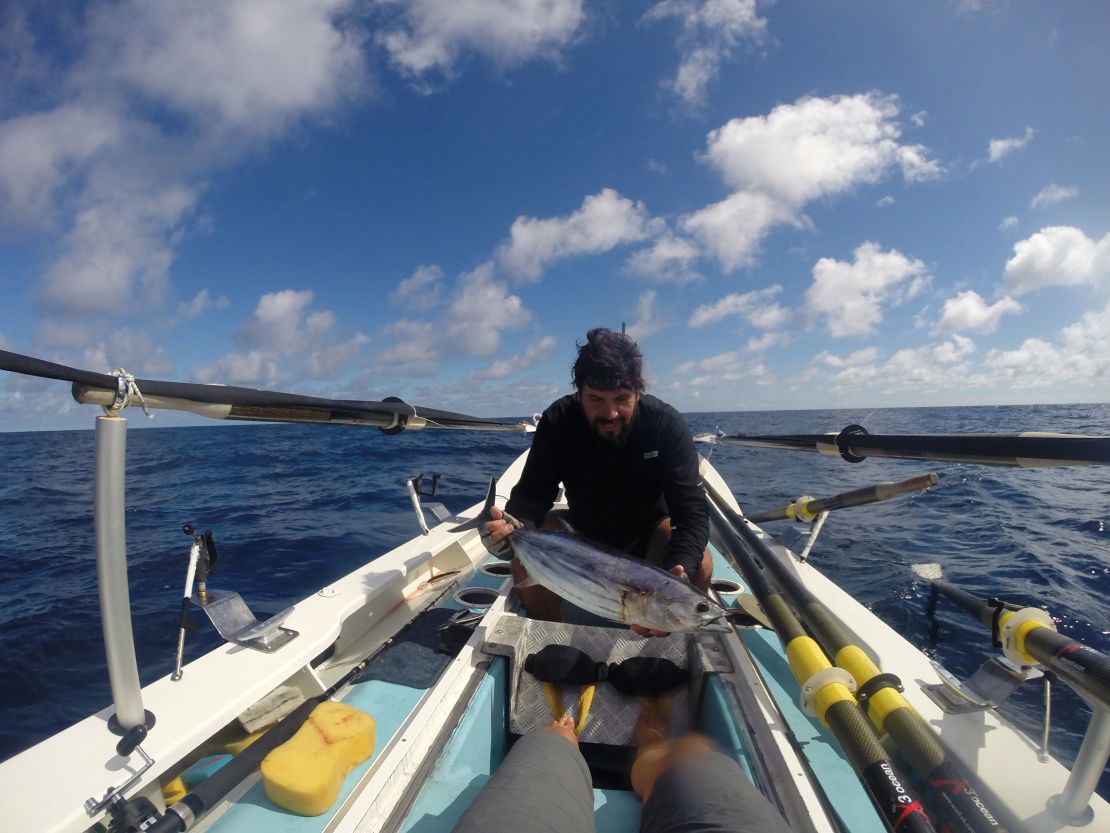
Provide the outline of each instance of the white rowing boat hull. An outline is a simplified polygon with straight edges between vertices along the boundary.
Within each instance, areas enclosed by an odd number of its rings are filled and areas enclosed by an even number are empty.
[[[476,532],[450,533],[456,517],[392,550],[297,604],[284,624],[300,635],[271,654],[226,644],[188,664],[180,681],[165,677],[143,688],[143,704],[158,720],[141,747],[155,762],[126,797],[141,793],[161,803],[161,781],[235,718],[280,685],[292,685],[309,697],[325,691],[361,660],[374,652],[442,595],[443,585],[428,580],[442,573],[468,573],[488,559]],[[776,552],[883,670],[897,673],[905,686],[904,696],[936,731],[949,754],[980,779],[979,789],[1035,833],[1069,829],[1047,812],[1046,801],[1063,791],[1069,771],[1054,759],[1040,760],[1038,747],[994,711],[947,715],[924,694],[923,685],[942,682],[934,666],[918,650],[814,568],[778,546]],[[469,641],[430,687],[411,695],[412,701],[378,738],[374,757],[350,776],[334,809],[312,829],[333,832],[405,830],[441,758],[448,753],[471,700],[489,687],[491,656],[483,650],[501,616],[514,617],[509,581],[500,582],[500,594]],[[123,759],[113,751],[118,739],[107,730],[110,707],[0,765],[0,815],[4,829],[21,833],[80,833],[93,825],[84,803],[129,779],[139,764],[136,754]],[[829,787],[813,777],[814,763],[805,756],[785,715],[792,706],[768,679],[771,675],[741,638],[713,636],[729,703],[755,750],[771,796],[798,830],[839,830],[828,810]],[[234,799],[254,787],[250,780],[192,829],[239,833],[266,827],[265,808],[240,810]],[[1089,830],[1110,830],[1110,807],[1095,796]],[[703,464],[704,481],[737,508],[727,487],[708,463]],[[524,455],[501,477],[499,493],[506,496],[521,472]],[[473,518],[482,508],[478,504],[458,517]],[[363,709],[375,714],[373,701]],[[857,829],[875,829],[862,821]]]

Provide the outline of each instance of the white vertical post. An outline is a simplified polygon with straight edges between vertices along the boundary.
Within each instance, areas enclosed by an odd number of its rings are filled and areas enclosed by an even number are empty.
[[[1092,814],[1089,803],[1110,757],[1110,712],[1099,705],[1092,703],[1092,717],[1069,778],[1062,793],[1051,800],[1049,806],[1054,816],[1070,825],[1081,825],[1089,823]]]
[[[107,415],[97,417],[95,451],[95,527],[98,581],[104,642],[112,695],[116,710],[115,718],[123,732],[146,722],[134,648],[127,577],[125,521],[125,491],[126,418]]]

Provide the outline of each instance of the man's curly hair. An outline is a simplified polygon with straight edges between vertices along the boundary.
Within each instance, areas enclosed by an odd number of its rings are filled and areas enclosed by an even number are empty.
[[[630,389],[642,394],[646,387],[642,374],[642,355],[634,340],[625,334],[602,328],[593,328],[587,334],[585,344],[578,344],[578,355],[572,367],[573,384],[579,392],[585,384],[598,390]]]

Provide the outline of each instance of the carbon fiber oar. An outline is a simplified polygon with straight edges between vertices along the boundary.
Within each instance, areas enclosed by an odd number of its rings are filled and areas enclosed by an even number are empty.
[[[1104,437],[1034,432],[1013,434],[891,435],[871,434],[860,425],[851,425],[837,433],[786,435],[748,435],[702,434],[695,437],[697,441],[723,445],[801,450],[842,457],[850,462],[860,462],[869,457],[882,457],[1016,467],[1045,467],[1091,465],[1110,465],[1110,437]]]
[[[7,351],[0,351],[0,369],[37,377],[71,382],[73,398],[79,403],[98,405],[106,408],[143,407],[184,411],[215,419],[301,423],[343,424],[377,427],[388,433],[397,433],[405,429],[436,428],[522,432],[529,430],[524,422],[484,418],[412,405],[392,397],[382,401],[340,400],[243,387],[135,379],[132,386],[126,378],[78,369]]]
[[[710,518],[726,553],[744,577],[766,614],[785,649],[790,667],[797,681],[809,695],[815,715],[833,731],[871,798],[880,817],[888,828],[896,833],[927,833],[935,829],[914,789],[898,771],[873,728],[858,708],[842,671],[833,668],[816,642],[808,636],[783,597],[771,584],[757,563],[758,551],[750,539],[759,540],[753,533],[744,537],[728,520],[715,500],[709,500]]]
[[[850,672],[857,685],[856,695],[878,732],[889,734],[916,772],[923,776],[943,804],[941,814],[959,830],[969,833],[1007,833],[999,814],[973,787],[974,778],[948,759],[939,738],[902,695],[900,683],[893,675],[883,673],[863,650],[852,642],[827,607],[790,572],[738,514],[710,490],[710,504],[729,526],[756,554],[758,561],[797,612],[801,620],[838,667]]]
[[[940,480],[935,473],[925,475],[897,482],[886,482],[842,493],[826,498],[801,497],[784,507],[745,516],[752,522],[757,524],[776,520],[789,519],[809,522],[823,512],[860,506],[891,499],[900,495],[929,488]]]
[[[937,590],[976,617],[1000,637],[1006,656],[1026,665],[1038,663],[1056,674],[1104,709],[1110,710],[1110,657],[1086,645],[1057,632],[1051,618],[1039,608],[1008,605],[978,597],[941,579],[935,579],[930,582]]]

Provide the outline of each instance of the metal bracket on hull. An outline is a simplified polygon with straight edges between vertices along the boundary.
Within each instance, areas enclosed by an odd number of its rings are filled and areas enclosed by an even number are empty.
[[[985,662],[965,684],[935,661],[932,665],[943,682],[921,686],[923,690],[941,709],[950,714],[961,714],[992,709],[1004,702],[1026,681],[1043,677],[1043,673],[1034,667],[1020,667],[1004,659],[993,657]]]
[[[421,496],[436,497],[439,479],[443,478],[441,474],[432,474],[432,485],[430,493],[424,492],[422,488],[423,472],[405,482],[423,535],[431,534],[424,516],[424,510],[430,511],[439,523],[453,517],[443,504],[438,502],[428,503],[422,503]]]
[[[268,619],[260,622],[254,615],[238,593],[232,591],[214,590],[207,591],[207,600],[202,603],[198,599],[197,604],[206,613],[221,636],[228,642],[268,653],[272,653],[297,636],[299,632],[280,625],[294,611],[293,607],[286,608]]]

